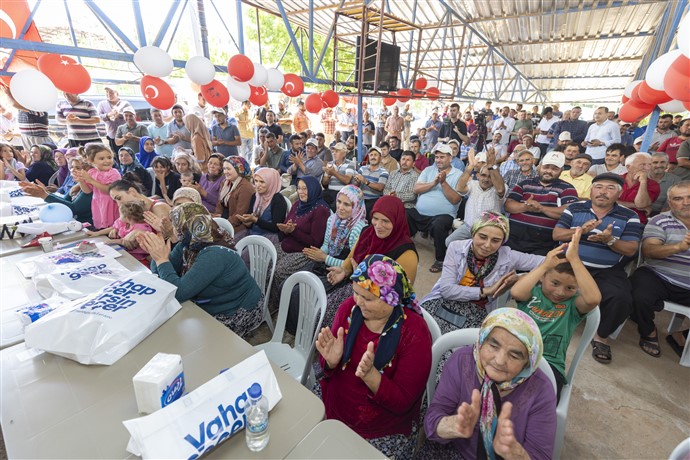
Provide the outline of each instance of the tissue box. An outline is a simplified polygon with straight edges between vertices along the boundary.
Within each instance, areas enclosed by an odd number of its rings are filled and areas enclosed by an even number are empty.
[[[185,388],[184,375],[181,356],[175,354],[157,353],[133,378],[133,384],[139,413],[150,414],[168,405],[182,396]]]

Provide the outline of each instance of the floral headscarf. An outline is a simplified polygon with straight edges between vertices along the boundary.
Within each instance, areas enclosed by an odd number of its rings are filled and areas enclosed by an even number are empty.
[[[347,185],[339,191],[336,198],[342,195],[348,198],[352,204],[352,213],[350,217],[346,219],[339,218],[337,213],[333,214],[331,222],[331,229],[330,238],[328,242],[328,255],[334,257],[338,257],[345,247],[352,229],[358,222],[364,221],[366,225],[366,211],[364,203],[363,193],[359,187],[352,185]]]
[[[251,169],[247,161],[241,156],[234,155],[226,158],[223,161],[231,163],[233,167],[237,173],[240,177],[251,177]]]
[[[375,254],[367,257],[357,266],[350,279],[391,306],[393,309],[381,334],[376,350],[374,360],[374,367],[382,373],[385,367],[390,366],[395,354],[400,338],[403,323],[406,318],[406,308],[417,314],[422,314],[413,288],[403,268],[395,260],[379,254]],[[343,369],[348,365],[360,326],[365,322],[360,307],[356,305],[352,309],[349,319],[349,326],[346,333],[343,355],[341,361]]]
[[[493,448],[493,442],[496,430],[498,417],[497,399],[500,405],[500,398],[498,391],[512,390],[521,384],[535,372],[542,357],[543,349],[542,337],[538,327],[529,315],[515,308],[500,308],[491,312],[483,322],[473,351],[478,378],[482,382],[481,395],[480,430],[487,458],[492,459],[496,458]],[[522,371],[510,381],[500,382],[491,381],[481,363],[479,354],[481,346],[496,326],[505,329],[519,340],[526,347],[528,355],[528,362]]]
[[[504,233],[503,245],[508,240],[509,234],[509,220],[504,215],[491,211],[485,211],[476,219],[471,229],[471,235],[473,236],[482,228],[490,226],[499,228]]]
[[[213,219],[208,210],[203,205],[196,203],[183,203],[173,208],[171,212],[171,222],[180,239],[180,244],[184,246],[182,274],[186,273],[193,264],[199,252],[209,246],[215,245],[234,249],[234,244],[232,238],[225,230],[221,229]]]

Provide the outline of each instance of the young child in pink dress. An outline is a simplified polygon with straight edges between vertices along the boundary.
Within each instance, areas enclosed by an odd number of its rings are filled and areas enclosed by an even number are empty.
[[[88,161],[93,167],[86,172],[84,171],[79,172],[74,178],[79,184],[84,193],[93,193],[91,208],[94,226],[97,229],[101,229],[111,227],[119,215],[117,204],[109,195],[109,184],[113,183],[121,178],[119,171],[113,167],[114,162],[112,153],[109,148],[102,144],[95,143],[86,145],[85,151]]]
[[[131,255],[148,267],[149,266],[148,253],[138,245],[134,236],[127,238],[130,234],[134,232],[155,232],[145,221],[144,216],[144,208],[143,203],[137,201],[120,203],[119,208],[119,218],[115,220],[113,226],[96,232],[88,232],[89,236],[96,236],[107,235],[111,240],[107,244],[121,244],[126,237],[129,243],[135,244],[135,247],[127,250]]]

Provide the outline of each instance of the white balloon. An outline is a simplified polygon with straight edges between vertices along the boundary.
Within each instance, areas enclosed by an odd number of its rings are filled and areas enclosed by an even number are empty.
[[[229,76],[227,82],[228,91],[231,97],[236,100],[242,102],[249,99],[251,93],[251,89],[248,82],[238,82],[233,78]]]
[[[143,73],[161,78],[167,77],[173,71],[173,61],[166,51],[154,46],[146,46],[137,50],[134,55],[134,63]]]
[[[22,106],[32,111],[41,112],[45,112],[55,109],[58,97],[58,92],[54,85],[48,77],[36,69],[26,69],[18,72],[10,79],[10,92],[13,98]]]
[[[684,106],[682,101],[677,100],[673,100],[662,104],[659,104],[659,108],[664,112],[668,112],[673,114],[685,112],[686,110]]]
[[[205,85],[210,83],[215,77],[215,68],[212,62],[207,58],[203,56],[194,56],[188,60],[185,66],[185,70],[188,77],[191,81],[199,85]]]
[[[688,13],[679,25],[678,29],[677,38],[677,44],[682,54],[686,57],[690,58],[690,13]]]
[[[267,72],[266,68],[262,65],[258,63],[253,63],[254,67],[254,73],[252,78],[250,79],[249,84],[256,87],[262,86],[266,83],[267,79]]]
[[[267,74],[267,78],[265,83],[266,89],[273,91],[280,91],[284,83],[284,77],[283,73],[279,70],[275,68],[270,68],[266,70]]]
[[[624,95],[629,98],[631,97],[632,90],[640,83],[644,80],[635,80],[628,84],[624,90]]]
[[[652,89],[659,90],[664,90],[664,85],[663,81],[668,69],[681,54],[680,50],[676,49],[664,54],[651,63],[645,75],[645,79],[647,83]]]

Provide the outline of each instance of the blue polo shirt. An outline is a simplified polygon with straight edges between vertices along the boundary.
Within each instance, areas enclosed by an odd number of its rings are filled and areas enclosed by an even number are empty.
[[[460,203],[453,204],[445,197],[441,184],[437,184],[428,191],[419,195],[417,200],[416,207],[419,213],[424,216],[434,216],[447,214],[454,218],[457,214]],[[434,164],[424,169],[418,178],[417,183],[427,183],[434,182],[439,173],[438,167]],[[446,182],[454,190],[462,173],[459,169],[452,167],[446,176]]]
[[[222,140],[231,142],[240,138],[240,134],[236,125],[228,123],[224,129],[220,125],[216,124],[211,128],[211,135],[219,140]],[[216,145],[215,148],[217,152],[221,153],[225,157],[238,155],[238,150],[237,146],[221,145]]]
[[[606,244],[587,240],[588,236],[603,232],[608,226],[612,224],[612,235],[624,241],[640,241],[642,234],[642,226],[636,212],[615,203],[614,206],[602,220],[601,224],[590,232],[582,235],[579,245],[579,255],[585,266],[593,268],[609,268],[621,262],[624,256],[614,251]],[[563,213],[557,223],[555,227],[569,229],[583,226],[587,221],[599,219],[592,210],[591,200],[572,203]]]

